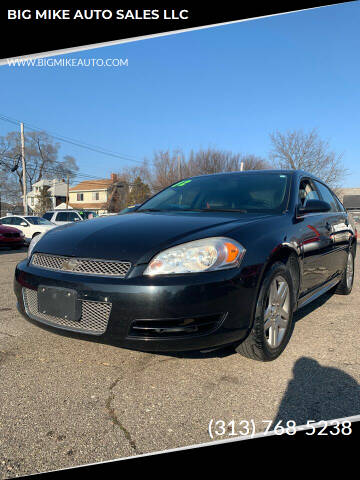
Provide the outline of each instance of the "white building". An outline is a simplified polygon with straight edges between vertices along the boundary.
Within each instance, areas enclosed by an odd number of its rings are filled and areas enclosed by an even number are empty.
[[[27,204],[29,208],[29,211],[34,211],[38,202],[38,197],[43,187],[49,187],[48,192],[51,202],[51,209],[56,208],[60,203],[66,202],[67,186],[65,181],[55,179],[51,180],[42,179],[32,185],[32,190],[27,193]]]

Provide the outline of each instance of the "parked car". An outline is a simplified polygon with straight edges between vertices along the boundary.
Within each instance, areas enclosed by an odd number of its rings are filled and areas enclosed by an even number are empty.
[[[29,244],[32,238],[49,230],[56,227],[56,225],[41,217],[37,216],[28,216],[12,215],[0,218],[0,223],[3,225],[8,225],[13,226],[19,230],[24,234],[25,238],[25,242]]]
[[[69,223],[81,221],[97,217],[97,213],[93,211],[78,210],[70,209],[64,210],[55,210],[46,212],[42,217],[57,225],[63,225]]]
[[[25,242],[25,238],[23,233],[19,230],[15,228],[3,225],[0,224],[0,247],[9,247],[13,249],[19,249],[23,247]]]
[[[278,357],[289,342],[294,326],[293,313],[334,287],[337,294],[349,295],[353,287],[357,231],[346,210],[332,191],[319,179],[303,171],[271,170],[216,174],[188,178],[165,189],[141,205],[134,214],[105,217],[62,227],[35,238],[29,248],[29,257],[16,266],[14,286],[20,312],[29,320],[57,331],[61,330],[130,348],[151,351],[203,350],[230,344],[241,354],[255,360],[270,361]]]

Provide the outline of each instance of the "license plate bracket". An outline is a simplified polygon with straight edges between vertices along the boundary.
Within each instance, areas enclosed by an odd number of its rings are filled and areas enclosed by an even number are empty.
[[[77,292],[74,290],[60,287],[44,286],[38,286],[38,311],[43,314],[71,321],[80,321],[81,313],[81,303],[77,297]]]

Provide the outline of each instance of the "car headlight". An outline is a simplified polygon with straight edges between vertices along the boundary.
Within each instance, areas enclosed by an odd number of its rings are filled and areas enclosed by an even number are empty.
[[[239,265],[246,251],[244,247],[232,239],[221,237],[212,237],[189,242],[165,250],[158,254],[152,259],[143,274],[149,276],[169,274],[196,273],[231,268]]]
[[[27,257],[30,258],[32,251],[35,246],[39,240],[43,237],[45,233],[41,233],[43,234],[39,234],[32,238],[32,239],[30,243],[28,248]]]

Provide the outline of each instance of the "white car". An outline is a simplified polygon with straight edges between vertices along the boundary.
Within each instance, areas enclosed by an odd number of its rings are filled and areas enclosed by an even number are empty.
[[[6,225],[14,227],[24,233],[26,243],[30,243],[30,242],[35,236],[46,232],[51,229],[56,228],[56,225],[45,219],[41,217],[37,216],[29,216],[10,215],[0,218],[0,224]]]
[[[67,210],[55,210],[46,212],[43,216],[43,218],[48,220],[57,225],[63,225],[68,223],[82,221],[96,217],[97,215],[95,212],[91,211],[69,209]]]

